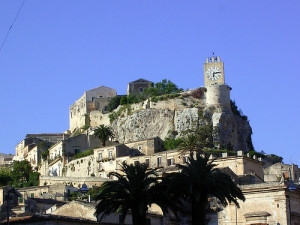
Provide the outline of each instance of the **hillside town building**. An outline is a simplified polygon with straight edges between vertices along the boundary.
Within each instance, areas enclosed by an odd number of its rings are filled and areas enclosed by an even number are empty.
[[[70,193],[80,189],[84,185],[88,188],[98,187],[107,181],[111,181],[110,172],[120,171],[122,162],[133,164],[139,162],[148,164],[150,168],[155,168],[160,176],[179,171],[175,164],[185,164],[188,160],[189,153],[179,148],[166,150],[164,146],[164,139],[183,137],[187,130],[193,131],[209,124],[212,128],[212,143],[215,150],[228,149],[232,151],[210,154],[210,159],[221,170],[229,175],[242,190],[246,198],[246,202],[240,202],[240,209],[233,204],[223,208],[215,198],[210,201],[209,225],[241,224],[248,225],[300,225],[300,193],[299,182],[300,172],[298,166],[279,163],[266,167],[262,158],[250,155],[252,130],[246,117],[232,110],[232,103],[230,99],[231,88],[225,83],[224,64],[219,57],[209,57],[204,64],[204,87],[180,93],[174,97],[166,95],[155,98],[149,98],[142,102],[125,107],[121,105],[109,114],[106,107],[112,97],[118,96],[116,90],[112,88],[102,86],[85,92],[70,108],[70,128],[68,132],[57,134],[37,134],[27,135],[25,139],[16,146],[16,155],[13,160],[28,160],[35,169],[41,174],[39,187],[17,189],[21,195],[18,202],[23,206],[26,200],[32,199],[31,204],[46,204],[48,203],[36,199],[50,197],[57,201],[66,201],[66,203],[55,206],[49,203],[45,213],[57,216],[83,217],[92,223],[98,220],[99,215],[94,216],[94,203],[68,202]],[[181,218],[180,222],[170,215],[164,217],[160,210],[156,210],[155,206],[149,210],[149,220],[151,224],[188,224],[188,218]],[[114,134],[113,140],[108,141],[106,146],[102,146],[98,138],[94,136],[94,129],[101,124],[110,126]],[[138,95],[154,84],[150,81],[139,79],[128,84],[127,95]],[[118,225],[118,215],[112,215],[104,222],[111,222]],[[40,143],[52,144],[47,149],[48,157],[42,158],[41,153],[46,151]],[[40,210],[46,206],[39,205]],[[86,155],[79,155],[86,152],[90,152]],[[131,224],[129,219],[125,224]]]
[[[84,94],[76,101],[70,107],[69,116],[70,126],[70,130],[72,133],[75,129],[84,127],[88,122],[88,114],[92,111],[97,111],[104,112],[106,111],[106,107],[109,101],[109,99],[117,95],[117,93],[115,89],[103,86],[101,86],[84,92]]]

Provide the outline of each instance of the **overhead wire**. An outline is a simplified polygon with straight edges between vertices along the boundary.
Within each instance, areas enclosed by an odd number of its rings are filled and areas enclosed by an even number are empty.
[[[19,8],[19,9],[16,15],[9,28],[0,47],[0,51],[1,51],[4,45],[5,44],[10,32],[18,17],[23,7],[26,0],[23,0],[23,1],[20,7]]]

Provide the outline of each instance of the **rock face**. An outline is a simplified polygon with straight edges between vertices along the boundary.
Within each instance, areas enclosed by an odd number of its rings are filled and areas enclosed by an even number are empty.
[[[141,110],[131,115],[116,119],[113,123],[112,126],[114,130],[115,136],[118,141],[122,143],[126,143],[141,140],[150,138],[158,136],[164,139],[168,134],[169,129],[172,131],[174,126],[174,111],[165,109],[160,110],[158,109],[144,109],[146,110]]]
[[[115,136],[118,141],[122,143],[126,143],[151,138],[158,136],[163,140],[171,135],[175,133],[178,137],[182,136],[183,131],[187,129],[194,129],[197,127],[209,124],[213,125],[213,133],[214,145],[217,147],[227,147],[231,146],[234,150],[238,150],[249,151],[248,141],[252,134],[252,130],[248,121],[232,114],[231,110],[225,110],[221,108],[209,106],[205,105],[205,99],[196,99],[191,97],[187,97],[183,99],[174,99],[161,101],[157,103],[152,103],[146,107],[138,106],[131,106],[135,109],[131,113],[125,112],[113,121],[111,125],[114,131]]]

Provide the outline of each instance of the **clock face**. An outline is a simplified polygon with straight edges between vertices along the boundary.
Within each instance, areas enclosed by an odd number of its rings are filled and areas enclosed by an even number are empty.
[[[221,68],[215,67],[217,66],[213,66],[207,69],[209,70],[206,71],[206,75],[208,79],[213,81],[214,80],[218,80],[220,77],[222,73],[220,69]]]

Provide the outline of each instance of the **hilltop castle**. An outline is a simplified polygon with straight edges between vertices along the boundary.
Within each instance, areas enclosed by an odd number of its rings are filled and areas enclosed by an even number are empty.
[[[206,58],[204,65],[204,87],[197,89],[202,94],[196,98],[191,97],[193,90],[181,93],[181,95],[174,99],[163,99],[158,102],[152,99],[148,99],[140,104],[134,104],[130,106],[129,110],[122,112],[122,115],[112,121],[110,115],[107,111],[107,105],[110,99],[117,95],[116,90],[114,89],[102,86],[85,92],[70,108],[70,132],[88,127],[94,128],[102,124],[110,126],[114,129],[116,140],[122,143],[134,141],[138,141],[158,136],[164,140],[171,133],[176,133],[180,136],[187,129],[192,129],[196,126],[206,125],[208,119],[214,128],[214,141],[215,147],[222,148],[229,146],[235,150],[250,151],[249,142],[251,138],[252,131],[248,121],[243,118],[237,116],[232,113],[230,95],[231,88],[225,83],[224,64],[219,57]],[[127,95],[131,94],[136,95],[144,91],[144,89],[152,86],[153,82],[142,79],[139,79],[128,84],[127,91]],[[114,112],[120,112],[120,107]]]

